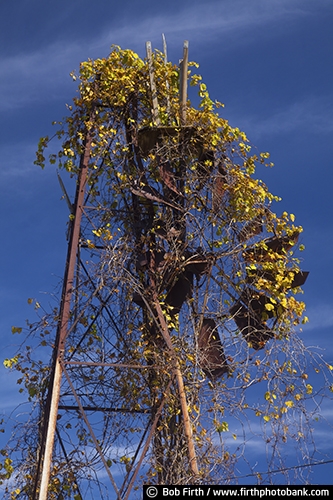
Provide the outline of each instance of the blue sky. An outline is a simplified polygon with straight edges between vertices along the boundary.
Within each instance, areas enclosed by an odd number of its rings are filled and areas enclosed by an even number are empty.
[[[32,163],[40,135],[52,135],[51,121],[63,118],[66,113],[65,103],[70,103],[77,89],[69,75],[84,59],[107,56],[111,43],[134,50],[144,58],[146,41],[150,40],[153,46],[162,50],[161,33],[166,34],[169,59],[177,63],[181,57],[184,38],[190,42],[190,59],[200,63],[200,71],[212,97],[225,103],[223,114],[233,125],[245,131],[251,141],[261,151],[270,151],[274,169],[259,168],[257,173],[282,200],[277,210],[296,214],[296,222],[303,226],[302,242],[305,246],[303,269],[311,272],[303,291],[310,323],[303,329],[306,345],[321,346],[329,362],[333,362],[332,332],[333,328],[332,196],[333,182],[332,142],[333,124],[333,4],[331,0],[183,0],[163,2],[148,0],[115,2],[106,0],[60,0],[53,2],[38,0],[16,0],[10,3],[2,0],[0,6],[0,179],[2,194],[0,200],[2,234],[1,251],[0,322],[1,358],[10,357],[20,340],[11,335],[11,325],[23,326],[27,318],[34,320],[34,311],[27,303],[28,297],[34,297],[47,309],[54,305],[59,282],[63,273],[66,251],[66,226],[68,211],[58,184],[55,168],[49,165],[43,172]],[[9,413],[20,399],[14,377],[9,375],[0,364],[0,414]],[[313,481],[324,483],[333,471],[332,465],[315,467]],[[329,457],[333,457],[333,450],[327,449],[327,436],[319,436],[319,440]],[[333,407],[324,407],[324,413],[333,421]]]

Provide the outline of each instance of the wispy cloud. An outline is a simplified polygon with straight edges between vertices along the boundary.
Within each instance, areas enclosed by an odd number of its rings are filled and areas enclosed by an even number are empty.
[[[17,379],[19,378],[18,373],[12,372],[2,366],[0,368],[0,388],[1,408],[1,412],[8,414],[18,408],[18,412],[23,411],[19,407],[19,405],[26,402],[26,395],[19,394],[19,387],[17,383]]]
[[[0,83],[0,109],[5,110],[19,108],[29,103],[47,99],[49,101],[60,95],[68,81],[65,77],[70,71],[78,67],[80,61],[90,57],[106,56],[112,43],[132,48],[143,53],[144,43],[147,39],[159,44],[162,32],[166,33],[170,46],[184,38],[194,39],[197,43],[205,42],[205,44],[213,43],[230,50],[230,44],[220,43],[231,37],[232,43],[249,43],[249,37],[239,36],[249,31],[252,38],[256,36],[256,29],[274,24],[284,28],[286,23],[310,14],[309,2],[297,0],[254,0],[250,2],[243,0],[227,0],[222,2],[212,1],[197,5],[193,8],[184,8],[174,13],[166,9],[158,15],[139,17],[134,9],[122,24],[118,22],[101,31],[96,37],[87,37],[81,41],[74,40],[52,43],[35,52],[27,53],[23,50],[14,56],[0,59],[1,68]],[[328,0],[318,0],[323,6]]]
[[[0,166],[0,179],[6,180],[10,178],[15,178],[17,181],[17,176],[30,174],[39,169],[33,163],[35,159],[35,154],[37,147],[37,142],[29,143],[20,141],[14,145],[10,144],[1,145]]]
[[[280,33],[284,33],[288,25],[299,21],[314,14],[313,6],[309,0],[254,0],[212,0],[207,2],[194,2],[194,6],[173,10],[167,8],[158,15],[149,16],[146,11],[144,17],[133,16],[133,20],[126,18],[123,24],[106,28],[97,39],[92,40],[89,48],[95,50],[109,49],[110,44],[118,44],[123,47],[127,46],[143,54],[144,42],[149,39],[161,49],[161,33],[166,33],[168,48],[177,47],[177,52],[181,57],[181,49],[178,45],[184,38],[203,46],[203,50],[210,51],[210,43],[219,48],[220,52],[233,50],[235,46],[246,45],[264,35],[270,37]],[[319,0],[316,6],[317,10],[321,7],[329,6],[329,0]]]
[[[314,307],[310,307],[307,311],[307,315],[310,320],[303,328],[304,332],[315,330],[320,330],[324,328],[328,328],[333,327],[333,306],[328,304],[324,304],[319,306]]]
[[[67,83],[65,76],[71,71],[71,62],[77,57],[81,49],[73,42],[68,46],[64,43],[53,44],[46,47],[37,52],[29,53],[20,53],[14,56],[0,60],[2,69],[0,79],[0,109],[5,111],[20,108],[27,104],[37,102],[46,98],[50,101],[63,92],[64,82]]]
[[[308,133],[329,134],[333,133],[333,105],[332,98],[328,96],[310,96],[286,106],[285,108],[270,116],[265,118],[260,118],[256,117],[250,118],[240,118],[243,127],[247,130],[251,130],[251,138],[256,138],[267,135],[290,134],[290,132],[303,130]]]
[[[305,15],[306,11],[302,8],[300,1],[271,0],[269,4],[264,0],[254,0],[250,3],[244,0],[229,0],[225,1],[212,1],[199,5],[195,5],[195,8],[188,8],[175,12],[168,12],[152,17],[147,16],[138,23],[134,31],[131,25],[122,26],[117,29],[106,30],[96,43],[104,45],[115,39],[126,43],[129,39],[133,44],[142,43],[142,32],[146,39],[150,38],[160,40],[161,33],[166,32],[171,43],[181,37],[193,34],[193,38],[197,41],[211,39],[216,40],[216,35],[228,36],[232,33],[257,27],[272,22],[277,23],[287,18],[289,19]],[[241,35],[235,40],[242,40]],[[244,39],[243,44],[249,41]]]

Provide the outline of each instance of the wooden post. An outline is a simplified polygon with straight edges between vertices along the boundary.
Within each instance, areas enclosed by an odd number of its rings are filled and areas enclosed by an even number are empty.
[[[189,47],[188,41],[184,40],[184,45],[183,58],[180,62],[180,113],[181,125],[184,126],[186,122],[186,113],[187,91],[187,84],[188,62],[188,45]]]
[[[154,304],[160,325],[160,331],[166,344],[169,349],[172,356],[174,365],[173,368],[177,383],[183,420],[185,437],[187,442],[189,463],[193,476],[197,478],[199,476],[199,472],[195,449],[191,421],[189,415],[185,389],[179,361],[171,340],[167,324],[157,296],[156,291],[154,291]]]
[[[151,42],[146,42],[146,51],[148,62],[149,73],[151,90],[152,94],[152,106],[153,122],[155,126],[160,126],[160,122],[158,104],[156,87],[154,79],[154,72],[152,56],[152,51]]]
[[[169,89],[169,85],[168,81],[166,81],[167,99],[167,110],[168,120],[168,124],[170,124],[170,106]],[[166,39],[164,34],[162,34],[163,47],[164,57],[164,64],[167,65],[167,48]]]

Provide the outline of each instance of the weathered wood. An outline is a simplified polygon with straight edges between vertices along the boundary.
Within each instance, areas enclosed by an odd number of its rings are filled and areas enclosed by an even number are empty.
[[[192,425],[189,413],[184,382],[178,358],[171,340],[170,333],[157,295],[155,291],[154,304],[160,325],[160,331],[171,354],[173,359],[173,369],[177,382],[184,427],[184,431],[188,449],[189,466],[195,478],[199,477],[199,470],[196,455],[193,436]]]
[[[183,59],[180,62],[180,114],[181,124],[185,126],[186,120],[186,114],[187,92],[187,84],[188,62],[188,45],[189,47],[188,41],[184,41]]]
[[[152,187],[148,185],[141,186],[137,184],[130,187],[131,192],[135,195],[142,198],[169,206],[175,210],[182,211],[182,208],[175,205],[171,203],[165,199],[164,195],[160,194],[157,190]]]
[[[167,99],[167,107],[168,123],[170,123],[170,107],[169,88],[169,82],[167,81],[166,80]],[[164,63],[166,66],[167,62],[167,46],[166,39],[164,34],[162,34],[163,47],[164,57]]]
[[[152,108],[153,122],[156,126],[160,126],[159,109],[157,95],[156,84],[155,86],[154,72],[152,55],[152,51],[151,42],[146,42],[146,51],[148,62],[149,73],[150,83],[152,95]]]

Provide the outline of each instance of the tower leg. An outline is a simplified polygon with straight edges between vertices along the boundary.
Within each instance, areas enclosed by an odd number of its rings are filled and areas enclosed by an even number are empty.
[[[81,158],[80,166],[79,181],[77,186],[76,197],[74,207],[74,217],[68,249],[62,296],[60,315],[55,345],[53,364],[53,372],[51,377],[48,400],[47,412],[44,416],[44,431],[42,435],[41,451],[40,458],[42,464],[37,473],[40,478],[39,496],[37,500],[47,500],[48,488],[50,480],[50,474],[55,435],[60,394],[60,390],[62,374],[62,370],[60,361],[63,356],[70,315],[70,308],[74,285],[74,278],[80,234],[80,230],[85,192],[92,137],[87,133],[85,144],[85,150]],[[39,481],[39,477],[37,477],[36,485]]]

